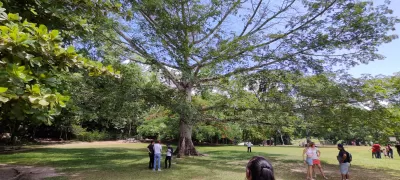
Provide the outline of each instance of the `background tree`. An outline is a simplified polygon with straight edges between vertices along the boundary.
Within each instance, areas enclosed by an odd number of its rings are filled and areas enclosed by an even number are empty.
[[[0,44],[1,48],[0,57],[0,72],[1,76],[0,81],[0,107],[1,105],[0,117],[2,120],[2,124],[8,127],[15,143],[15,137],[21,128],[30,124],[52,123],[53,116],[58,115],[65,106],[69,98],[58,86],[61,82],[57,75],[67,71],[71,68],[77,67],[85,69],[93,75],[110,74],[116,74],[111,66],[106,68],[101,63],[92,61],[83,57],[75,52],[74,47],[63,48],[59,34],[59,31],[55,30],[50,31],[43,25],[38,26],[27,21],[22,22],[21,17],[17,14],[10,13],[6,14],[1,2],[0,5]]]
[[[261,0],[254,2],[236,0],[214,1],[176,1],[123,1],[123,10],[132,10],[134,19],[126,19],[126,24],[131,27],[127,29],[114,28],[123,40],[118,44],[123,48],[136,54],[138,56],[127,57],[134,61],[151,65],[162,73],[183,96],[187,107],[185,111],[180,112],[180,137],[178,149],[180,155],[197,154],[192,141],[192,129],[195,122],[191,108],[192,93],[194,89],[206,85],[213,85],[224,79],[236,74],[251,73],[257,70],[268,71],[274,69],[290,69],[304,71],[312,70],[323,71],[335,64],[355,65],[382,58],[376,51],[376,47],[383,43],[390,42],[395,36],[387,34],[398,20],[390,16],[391,12],[387,5],[375,6],[371,2],[361,1],[328,0],[323,2],[287,0],[271,3]]]

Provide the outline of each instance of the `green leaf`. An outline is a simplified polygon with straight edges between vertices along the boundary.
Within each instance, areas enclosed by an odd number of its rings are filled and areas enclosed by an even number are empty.
[[[7,19],[7,13],[5,13],[5,9],[4,8],[0,8],[0,21],[8,20]]]
[[[59,36],[59,31],[57,30],[52,30],[50,33],[50,38],[53,40],[58,38]]]
[[[73,46],[69,46],[67,49],[67,53],[70,54],[75,53],[75,50]]]
[[[9,13],[8,15],[8,19],[12,21],[19,21],[20,19],[19,15],[17,14]]]
[[[38,30],[39,34],[44,34],[48,33],[48,30],[46,26],[44,25],[40,25]]]
[[[36,103],[36,101],[40,98],[32,96],[28,96],[29,101],[32,103]]]
[[[20,72],[25,70],[25,66],[20,66],[16,69],[19,71],[20,71]]]
[[[1,102],[5,103],[9,101],[10,99],[6,97],[4,97],[0,95],[0,102]]]
[[[50,103],[43,99],[39,101],[39,104],[43,106],[48,106],[49,104]]]
[[[38,84],[34,84],[32,87],[32,92],[35,94],[40,94],[41,90],[40,92],[40,86]]]
[[[34,15],[38,15],[38,14],[35,10],[34,8],[30,8],[30,10]]]
[[[9,89],[6,87],[0,87],[0,93],[3,93],[7,91]]]

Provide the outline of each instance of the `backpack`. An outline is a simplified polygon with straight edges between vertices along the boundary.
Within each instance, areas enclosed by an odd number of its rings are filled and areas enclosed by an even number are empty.
[[[352,157],[351,153],[350,153],[346,151],[347,153],[348,159],[350,164],[352,161]]]

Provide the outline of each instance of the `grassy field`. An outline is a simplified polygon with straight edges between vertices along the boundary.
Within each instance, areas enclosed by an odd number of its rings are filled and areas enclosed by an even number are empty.
[[[169,180],[206,179],[231,180],[236,179],[243,180],[245,176],[245,165],[251,157],[257,155],[264,156],[272,162],[278,179],[290,180],[305,179],[305,166],[303,165],[301,156],[302,148],[298,147],[253,147],[253,153],[246,153],[246,147],[240,146],[198,147],[199,151],[209,156],[202,157],[188,157],[179,159],[173,158],[172,169],[165,169],[161,172],[154,172],[148,169],[148,156],[145,148],[147,144],[100,143],[80,143],[78,144],[72,144],[49,146],[37,149],[33,151],[13,154],[0,155],[0,163],[5,164],[12,164],[55,167],[58,171],[63,173],[64,177],[54,177],[50,179],[140,179],[149,180],[158,179]],[[348,147],[347,150],[352,153],[353,159],[351,170],[352,179],[358,179],[362,180],[367,179],[400,179],[400,159],[395,153],[395,159],[371,159],[371,154],[368,147]],[[320,148],[322,155],[321,159],[327,175],[331,179],[340,179],[336,159],[337,149],[333,147],[328,147],[324,148]]]

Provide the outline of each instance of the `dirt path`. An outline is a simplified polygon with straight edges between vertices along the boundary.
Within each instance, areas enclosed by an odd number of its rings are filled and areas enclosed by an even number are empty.
[[[1,177],[0,175],[0,180],[38,180],[43,179],[49,177],[61,176],[64,174],[58,173],[56,172],[54,168],[48,167],[42,167],[24,166],[8,165],[4,164],[0,164],[0,171]]]

